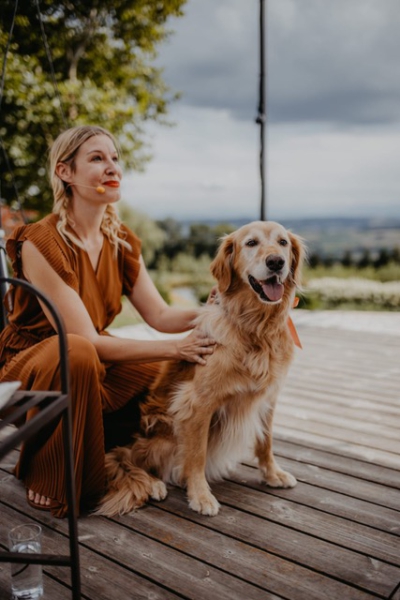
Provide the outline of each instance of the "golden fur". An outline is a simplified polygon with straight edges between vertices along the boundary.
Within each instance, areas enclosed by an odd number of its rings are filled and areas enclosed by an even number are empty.
[[[166,482],[186,487],[190,508],[204,515],[218,514],[219,504],[211,492],[208,481],[223,478],[251,449],[257,458],[263,481],[271,487],[293,487],[297,482],[292,475],[280,469],[274,458],[272,448],[272,423],[275,404],[293,355],[294,345],[287,324],[299,280],[305,250],[300,239],[277,223],[260,221],[247,224],[223,239],[216,257],[211,265],[211,271],[218,283],[217,300],[204,306],[196,324],[206,335],[214,338],[217,343],[214,354],[210,355],[205,366],[183,362],[171,361],[167,363],[142,407],[142,431],[130,447],[117,448],[106,455],[106,466],[109,483],[108,491],[95,514],[108,515],[123,514],[141,506],[150,498],[161,500],[167,495]]]

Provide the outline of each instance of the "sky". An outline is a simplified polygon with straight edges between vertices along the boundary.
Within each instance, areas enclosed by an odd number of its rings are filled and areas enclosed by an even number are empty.
[[[266,218],[273,219],[343,216],[400,217],[400,0],[265,0],[266,12],[267,123],[266,144]],[[173,127],[149,123],[147,130],[153,156],[144,173],[126,173],[122,187],[123,197],[128,204],[156,219],[259,219],[261,191],[259,171],[260,130],[255,121],[258,106],[259,68],[259,0],[189,0],[184,8],[185,16],[168,22],[172,34],[159,50],[158,64],[163,67],[166,83],[182,95],[171,107],[168,115]]]

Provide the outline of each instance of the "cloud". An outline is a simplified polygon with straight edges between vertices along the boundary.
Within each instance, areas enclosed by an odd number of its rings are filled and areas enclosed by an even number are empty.
[[[175,20],[173,24],[174,33],[160,52],[159,62],[165,69],[165,78],[172,87],[182,91],[182,103],[190,106],[227,109],[239,118],[253,118],[256,113],[258,86],[258,0],[189,0],[185,6],[185,17]]]
[[[268,173],[271,207],[280,217],[301,216],[334,216],[338,215],[359,216],[399,216],[399,182],[397,154],[400,146],[400,128],[355,128],[345,131],[330,127],[314,127],[293,124],[285,127],[277,126],[271,127],[270,142],[271,149]]]
[[[177,123],[174,128],[158,130],[154,138],[154,157],[144,174],[135,173],[126,176],[122,183],[122,196],[128,203],[155,218],[170,216],[177,218],[204,218],[204,216],[233,218],[252,215],[255,219],[258,213],[257,146],[258,133],[255,125],[232,119],[228,111],[190,107],[186,106],[173,111],[171,116]]]
[[[378,216],[389,215],[398,216],[400,179],[398,165],[398,150],[400,146],[400,127],[352,128],[346,131],[331,126],[306,123],[269,126],[266,175],[267,183],[267,219],[312,216]],[[174,128],[158,130],[154,140],[154,158],[144,174],[131,174],[124,178],[122,187],[123,197],[134,207],[158,219],[170,216],[179,219],[198,219],[211,218],[225,220],[236,218],[258,219],[260,214],[260,187],[258,165],[258,128],[254,123],[233,119],[229,111],[184,106],[173,112],[178,124]]]
[[[400,142],[400,83],[398,63],[400,52],[400,19],[399,0],[266,0],[268,22],[267,33],[268,80],[267,125],[267,218],[318,216],[398,216],[400,180],[398,161]],[[165,79],[173,88],[183,91],[182,99],[173,106],[170,115],[177,127],[171,128],[152,127],[154,157],[144,174],[129,174],[123,182],[123,194],[130,204],[156,218],[166,217],[202,219],[258,218],[260,213],[259,148],[259,129],[255,122],[258,99],[258,34],[259,0],[188,0],[185,18],[175,20],[172,26],[176,31],[160,54],[159,63],[165,66]]]
[[[347,126],[352,123],[386,123],[400,120],[400,79],[398,75],[398,58],[400,54],[400,13],[398,0],[336,0],[332,2],[316,0],[266,0],[267,16],[266,30],[267,62],[268,116],[269,122],[323,121]],[[166,65],[166,76],[171,85],[183,91],[182,103],[193,106],[228,109],[237,118],[249,119],[255,116],[257,104],[259,72],[259,0],[189,0],[186,9],[186,16],[174,22],[175,34],[161,52],[160,63]]]
[[[398,62],[400,51],[400,12],[397,0],[337,0],[331,3],[309,0],[300,3],[293,0],[271,0],[270,5],[269,63],[270,117],[272,121],[316,120],[348,125],[354,123],[372,124],[399,121],[400,117]]]

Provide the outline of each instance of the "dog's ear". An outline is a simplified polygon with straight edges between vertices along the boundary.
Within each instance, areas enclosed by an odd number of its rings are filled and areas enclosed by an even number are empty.
[[[229,288],[232,281],[234,250],[234,242],[233,235],[231,234],[223,238],[216,256],[210,266],[211,273],[218,282],[218,287],[220,292],[226,292]]]
[[[291,264],[291,270],[292,278],[296,286],[301,287],[301,277],[302,267],[305,259],[306,253],[304,242],[302,238],[288,231],[291,244],[291,251],[292,255]]]

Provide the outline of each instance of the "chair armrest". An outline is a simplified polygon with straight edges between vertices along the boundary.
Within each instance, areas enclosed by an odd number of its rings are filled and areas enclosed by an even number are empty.
[[[63,320],[58,310],[52,301],[36,287],[24,280],[10,277],[0,277],[0,289],[2,290],[5,285],[19,286],[31,293],[42,301],[48,309],[54,320],[59,342],[60,363],[61,391],[65,394],[69,395],[69,369],[68,360],[67,339],[65,327]]]

